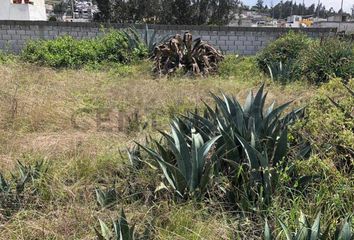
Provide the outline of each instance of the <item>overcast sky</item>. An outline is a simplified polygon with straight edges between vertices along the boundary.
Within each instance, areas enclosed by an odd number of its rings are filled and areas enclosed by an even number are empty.
[[[320,0],[320,2],[326,6],[326,9],[328,9],[331,7],[332,7],[337,11],[340,9],[341,5],[341,0]],[[343,0],[343,8],[345,12],[351,13],[351,9],[354,3],[354,0]],[[256,0],[241,0],[244,4],[249,5],[253,5],[258,1]],[[317,5],[318,1],[319,0],[304,0],[306,6],[308,6],[314,3]],[[263,0],[265,5],[271,6],[271,4],[272,0]],[[280,0],[273,0],[273,5],[274,5],[280,2]],[[304,1],[302,0],[293,0],[294,2],[301,3]],[[287,0],[282,0],[285,1]]]

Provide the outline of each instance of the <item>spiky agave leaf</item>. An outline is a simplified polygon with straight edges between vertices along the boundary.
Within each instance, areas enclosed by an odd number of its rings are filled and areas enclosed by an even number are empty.
[[[104,208],[104,207],[108,207],[110,206],[117,201],[117,193],[115,189],[114,188],[110,188],[106,190],[105,191],[98,188],[95,189],[96,196],[96,200],[99,205]]]
[[[271,240],[273,239],[271,233],[270,226],[269,228],[268,222],[269,221],[265,220],[264,233],[264,240]]]
[[[352,240],[353,234],[351,225],[352,221],[352,217],[350,216],[345,219],[341,229],[340,229],[339,233],[336,234],[336,240]]]
[[[112,228],[108,227],[106,223],[100,219],[99,220],[100,227],[100,231],[95,228],[94,228],[96,235],[99,240],[134,240],[135,236],[134,231],[135,227],[134,225],[130,227],[125,214],[123,208],[122,208],[118,219],[112,221]]]

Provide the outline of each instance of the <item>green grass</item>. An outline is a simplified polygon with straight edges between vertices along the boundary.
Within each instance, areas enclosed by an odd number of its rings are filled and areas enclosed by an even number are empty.
[[[151,64],[144,61],[128,65],[91,65],[79,70],[56,70],[20,62],[0,64],[0,163],[0,171],[7,176],[15,169],[17,160],[30,164],[42,159],[46,161],[49,168],[36,193],[31,193],[29,201],[7,218],[0,213],[0,237],[6,239],[91,239],[95,237],[94,227],[98,228],[98,217],[107,222],[119,215],[119,209],[123,206],[129,222],[136,224],[137,232],[142,233],[148,226],[154,239],[262,239],[264,219],[268,217],[271,229],[277,233],[281,230],[275,219],[280,218],[292,228],[298,226],[297,220],[300,209],[312,220],[320,210],[323,214],[322,225],[331,224],[331,231],[339,219],[354,212],[353,206],[354,198],[353,174],[342,172],[336,168],[334,163],[346,156],[326,149],[325,143],[340,141],[352,147],[353,142],[352,133],[342,129],[340,125],[344,119],[326,99],[327,94],[350,107],[352,101],[343,99],[344,90],[336,80],[320,88],[304,83],[297,82],[284,85],[272,82],[257,69],[253,58],[238,59],[232,56],[221,65],[221,76],[193,79],[181,77],[156,79],[150,74]],[[161,188],[156,190],[164,180],[161,174],[147,166],[137,170],[130,168],[126,155],[120,155],[119,150],[123,151],[128,146],[132,146],[134,141],[143,142],[147,135],[158,136],[158,130],[167,130],[170,117],[197,108],[204,109],[202,101],[213,104],[209,92],[235,95],[242,103],[250,90],[256,90],[264,81],[269,92],[267,106],[274,100],[279,104],[293,100],[292,108],[308,105],[310,117],[306,126],[303,121],[294,126],[291,136],[295,139],[300,133],[314,145],[313,155],[308,160],[292,159],[293,165],[281,175],[281,187],[277,190],[271,205],[266,211],[251,210],[247,211],[228,207],[214,197],[200,202],[188,201],[184,203],[174,202],[168,189]],[[118,201],[111,208],[101,209],[95,201],[95,187],[113,187],[118,191]],[[299,179],[304,176],[313,176],[313,180],[302,186]]]

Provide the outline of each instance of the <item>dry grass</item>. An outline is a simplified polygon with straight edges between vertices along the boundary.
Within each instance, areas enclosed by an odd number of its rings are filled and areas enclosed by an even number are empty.
[[[93,239],[94,235],[93,226],[97,226],[97,215],[107,219],[107,215],[116,215],[117,211],[99,210],[95,203],[94,188],[103,184],[110,178],[116,179],[118,186],[124,189],[127,181],[124,176],[126,170],[122,164],[126,160],[119,155],[119,149],[123,149],[135,140],[143,139],[145,135],[155,133],[155,127],[164,128],[168,123],[170,117],[176,114],[202,107],[202,101],[211,102],[209,92],[219,93],[224,92],[235,95],[238,99],[244,99],[249,90],[257,88],[262,82],[266,81],[270,101],[275,100],[279,103],[295,99],[294,106],[304,105],[313,93],[310,87],[296,83],[286,86],[277,85],[256,76],[236,76],[228,78],[214,77],[203,79],[155,79],[149,75],[150,66],[145,62],[121,69],[95,70],[56,70],[24,64],[12,64],[0,65],[0,168],[2,173],[14,168],[17,160],[32,162],[38,159],[43,159],[50,164],[49,175],[37,200],[27,207],[19,211],[8,220],[3,220],[0,214],[0,239]],[[155,228],[157,239],[230,239],[235,231],[235,225],[225,213],[211,214],[205,209],[196,209],[192,206],[185,207],[179,206],[157,206],[151,203],[143,204],[144,198],[134,203],[124,201],[129,217],[138,222],[160,215]],[[151,181],[156,181],[145,175],[140,181],[148,187]],[[252,228],[250,223],[242,223],[247,227]],[[194,216],[189,221],[185,216]]]

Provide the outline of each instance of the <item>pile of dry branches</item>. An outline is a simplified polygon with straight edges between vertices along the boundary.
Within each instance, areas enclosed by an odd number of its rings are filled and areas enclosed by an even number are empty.
[[[217,72],[217,64],[224,59],[223,54],[215,48],[206,42],[203,41],[199,38],[193,41],[191,33],[187,32],[183,35],[183,39],[181,35],[177,34],[168,41],[155,47],[154,52],[154,58],[155,64],[153,72],[159,76],[163,75],[167,75],[175,72],[181,68],[186,74],[199,75],[206,75]]]

